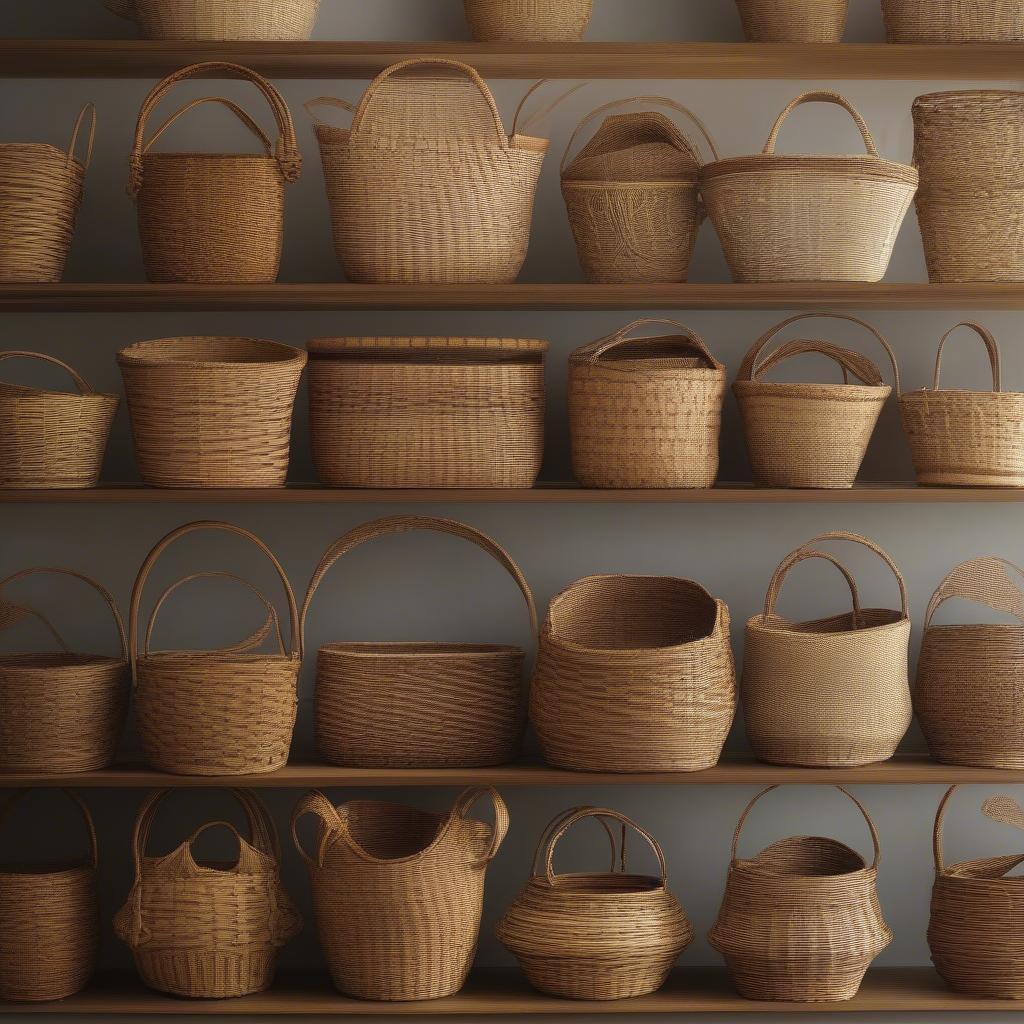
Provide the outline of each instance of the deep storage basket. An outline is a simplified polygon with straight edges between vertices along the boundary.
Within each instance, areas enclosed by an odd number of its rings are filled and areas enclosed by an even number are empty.
[[[310,431],[314,465],[321,481],[330,486],[377,488],[531,488],[542,465],[544,432],[544,357],[549,344],[542,340],[444,337],[398,337],[390,338],[322,338],[308,343]]]
[[[209,62],[188,66],[166,77],[151,90],[140,109],[131,159],[130,193],[136,197],[139,231],[147,279],[160,283],[274,283],[278,274],[283,238],[284,184],[298,179],[302,167],[292,119],[284,100],[271,83],[252,70],[227,62]],[[200,104],[216,102],[233,112],[263,145],[264,153],[253,155],[189,152],[153,153],[149,149],[176,120]],[[277,123],[278,139],[274,145],[252,118],[236,104],[219,96],[191,100],[173,114],[146,140],[147,123],[153,111],[175,84],[198,75],[215,75],[252,81],[268,101]]]
[[[138,24],[144,38],[174,40],[297,41],[310,39],[319,9],[320,0],[104,0],[105,5],[119,15]]]
[[[589,23],[592,13],[593,0],[559,0],[555,4],[549,0],[464,0],[465,13],[473,38],[478,41],[493,42],[572,42],[581,40]]]
[[[722,401],[726,384],[726,368],[713,357],[700,337],[675,320],[641,319],[573,352],[569,361],[568,402],[573,468],[577,480],[585,487],[612,488],[708,488],[714,484],[718,469]],[[669,326],[674,333],[632,338],[632,332],[647,325]]]
[[[95,968],[99,928],[97,890],[97,840],[92,818],[86,805],[71,789],[64,792],[81,810],[89,839],[89,855],[84,859],[25,864],[23,855],[13,864],[0,862],[0,1001],[40,1002],[67,998],[84,988]],[[0,806],[0,824],[4,824],[14,805],[29,791],[20,791]]]
[[[476,953],[486,870],[506,834],[509,821],[506,805],[491,787],[473,787],[461,793],[448,815],[426,812],[408,806],[371,800],[354,800],[335,808],[319,790],[306,794],[295,807],[291,821],[296,845],[308,865],[321,945],[335,986],[344,994],[371,1000],[406,1001],[439,998],[456,993],[464,984]],[[299,818],[310,812],[319,818],[314,853],[306,853],[295,831]],[[494,826],[466,817],[475,802],[487,794],[496,808]]]
[[[774,43],[839,43],[845,30],[847,15],[847,0],[736,0],[747,41]]]
[[[300,349],[270,341],[238,337],[178,337],[139,342],[118,352],[132,426],[136,460],[144,481],[151,486],[186,488],[279,488],[286,483],[294,402],[307,354]]]
[[[324,644],[318,651],[315,700],[317,744],[321,757],[330,763],[353,767],[432,768],[476,767],[510,762],[517,752],[523,725],[522,702],[524,651],[516,647],[474,643],[337,643]],[[423,516],[399,515],[359,525],[328,548],[312,578],[302,609],[303,630],[310,604],[325,575],[339,559],[368,541],[391,534],[421,529],[444,533],[469,541],[491,555],[512,576],[526,600],[532,636],[537,634],[537,615],[532,594],[520,568],[498,544],[479,531],[456,521]]]
[[[0,283],[55,283],[61,280],[81,200],[85,174],[91,160],[96,124],[95,107],[90,102],[78,113],[67,152],[47,144],[25,143],[0,143]],[[87,113],[91,119],[84,155],[80,161],[75,152],[80,130]]]
[[[762,154],[729,158],[705,165],[702,194],[736,282],[852,281],[877,283],[885,274],[895,241],[918,184],[918,170],[880,157],[866,123],[846,99],[833,92],[813,91],[795,98],[776,120]],[[809,102],[835,103],[847,110],[858,125],[868,154],[840,156],[804,155],[782,156],[775,154],[776,139],[784,121],[798,105]]]
[[[548,763],[571,770],[617,772],[698,771],[716,764],[734,716],[736,699],[734,660],[729,640],[729,609],[697,583],[677,578],[609,575],[582,578],[553,598],[540,637],[538,661],[530,692],[530,716]]]
[[[825,341],[796,339],[785,343],[762,360],[760,355],[782,330],[793,324],[815,317],[852,321],[872,334],[890,359],[897,395],[899,391],[899,373],[894,353],[880,333],[864,321],[849,315],[833,313],[812,313],[792,316],[769,330],[748,351],[738,371],[733,389],[743,422],[745,440],[755,479],[762,486],[813,488],[852,488],[882,410],[892,390],[883,380],[876,364],[860,353]],[[830,359],[842,370],[842,384],[797,383],[765,381],[762,375],[792,357],[814,352]],[[850,383],[851,374],[858,382]]]
[[[151,791],[137,814],[132,840],[135,878],[126,902],[114,919],[115,933],[131,947],[141,979],[153,989],[179,996],[208,999],[240,996],[269,989],[274,977],[278,949],[301,930],[301,920],[279,877],[280,848],[272,819],[253,791],[230,790],[246,812],[249,836],[245,837],[227,820],[204,823],[168,854],[156,856],[147,853],[151,825],[162,801],[172,790]],[[237,842],[238,856],[235,862],[197,860],[193,847],[202,834],[214,828],[228,830]]]
[[[823,767],[853,767],[890,759],[911,723],[911,698],[908,681],[908,646],[911,627],[904,580],[894,562],[876,543],[854,534],[838,531],[819,535],[787,556],[777,568],[766,593],[764,612],[747,621],[741,692],[748,737],[757,758],[770,763]],[[777,614],[775,606],[782,584],[792,568],[806,559],[823,559],[838,567],[850,587],[853,611],[810,621],[793,622]],[[876,553],[892,571],[900,590],[901,609],[862,608],[854,577],[832,554],[812,548],[817,542],[833,539],[852,541]]]
[[[656,839],[631,819],[612,809],[586,807],[573,809],[556,817],[545,831],[535,855],[531,878],[497,925],[497,938],[515,955],[532,986],[547,994],[571,999],[608,1000],[635,997],[656,991],[663,985],[675,961],[695,935],[682,907],[667,887],[666,859]],[[604,825],[612,845],[611,871],[555,875],[553,864],[554,848],[568,829],[586,818],[596,818]],[[657,877],[626,873],[625,829],[637,832],[656,854],[660,871]],[[616,871],[616,849],[610,824],[621,824],[623,841],[620,871]]]
[[[888,41],[892,43],[911,43],[1018,42],[1024,40],[1024,8],[1018,0],[882,0],[882,8]]]
[[[882,916],[875,886],[881,850],[876,829],[864,806],[844,788],[836,787],[858,807],[870,830],[875,855],[869,867],[862,856],[838,840],[814,836],[796,836],[772,843],[751,859],[738,858],[738,843],[743,826],[755,803],[778,786],[770,786],[750,802],[741,816],[733,838],[731,861],[722,905],[716,922],[709,935],[710,944],[723,954],[736,988],[743,997],[758,1000],[805,1002],[835,1002],[853,999],[872,960],[891,943],[892,935]]]
[[[535,192],[548,141],[513,132],[507,136],[490,90],[478,73],[467,65],[451,60],[416,59],[389,66],[370,84],[354,112],[350,130],[315,121],[331,210],[335,251],[348,280],[363,283],[513,283],[527,253]],[[318,105],[350,106],[343,101],[322,97],[305,104],[310,113]]]

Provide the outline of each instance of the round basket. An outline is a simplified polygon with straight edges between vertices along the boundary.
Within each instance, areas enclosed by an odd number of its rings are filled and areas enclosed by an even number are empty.
[[[488,42],[572,42],[581,40],[588,26],[592,13],[593,0],[560,0],[556,4],[546,0],[464,0],[465,14],[474,40]]]
[[[769,43],[839,43],[845,30],[847,15],[847,0],[761,0],[736,0],[747,41]]]
[[[707,488],[713,486],[718,470],[722,405],[726,384],[726,368],[711,355],[701,337],[674,320],[644,318],[637,320],[606,337],[575,350],[569,359],[568,404],[574,476],[586,488]],[[632,332],[647,325],[669,326],[675,333],[631,338]]]
[[[1024,41],[1024,10],[1018,0],[895,0],[882,0],[881,4],[888,42],[893,43],[918,43],[1017,42]]]
[[[908,647],[911,626],[904,580],[890,556],[874,542],[843,530],[819,535],[791,553],[780,563],[768,587],[763,613],[748,619],[741,689],[747,734],[756,757],[769,763],[816,767],[854,767],[890,759],[911,723],[912,707],[908,679]],[[806,559],[822,559],[834,565],[844,575],[851,592],[853,611],[811,621],[793,622],[777,614],[775,606],[783,583],[792,568]],[[850,541],[875,552],[894,573],[901,596],[901,609],[862,608],[856,584],[849,570],[831,554],[812,548],[817,542],[835,539]]]
[[[770,786],[753,799],[741,815],[734,834],[726,888],[718,918],[709,935],[709,943],[723,955],[736,988],[743,997],[758,1000],[802,1002],[841,1002],[855,997],[870,963],[892,942],[892,934],[882,916],[876,888],[880,849],[876,828],[863,805],[843,787],[836,787],[858,807],[870,830],[875,855],[869,867],[862,856],[835,839],[813,836],[795,836],[769,845],[752,859],[738,858],[738,844],[744,823],[758,800],[779,786]]]
[[[761,155],[734,157],[708,164],[703,169],[702,195],[736,282],[858,281],[875,283],[884,277],[899,230],[918,185],[917,169],[880,158],[865,121],[846,99],[831,91],[812,91],[795,98],[779,115]],[[796,107],[809,101],[840,105],[852,115],[864,140],[866,155],[840,156],[801,155],[781,156],[775,153],[776,139],[785,120]]]
[[[861,319],[840,313],[810,313],[789,317],[760,337],[744,358],[732,387],[742,416],[746,445],[756,482],[766,487],[840,489],[853,487],[884,404],[893,391],[883,380],[876,364],[858,352],[825,341],[796,339],[785,343],[762,360],[762,352],[787,326],[817,317],[854,322],[869,332],[881,344],[891,363],[896,391],[899,395],[899,373],[894,353],[881,334]],[[843,384],[779,383],[762,379],[767,372],[788,359],[813,352],[831,359],[843,372]],[[860,383],[850,383],[851,374]]]
[[[194,0],[102,0],[106,6],[120,16],[137,23],[146,39],[238,41],[290,41],[309,40],[320,8],[320,0],[204,0],[200,4]]]

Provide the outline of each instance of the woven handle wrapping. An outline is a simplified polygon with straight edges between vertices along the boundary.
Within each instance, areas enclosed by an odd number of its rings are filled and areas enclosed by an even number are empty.
[[[810,102],[817,102],[833,104],[841,107],[847,111],[855,122],[864,142],[867,154],[873,157],[878,157],[878,152],[869,129],[863,118],[850,102],[837,92],[825,90],[807,92],[799,96],[789,103],[775,121],[763,150],[764,155],[774,154],[779,133],[784,122],[797,107]]]
[[[530,877],[539,876],[541,855],[554,832],[569,818],[581,811],[596,809],[590,805],[578,805],[562,812],[554,817],[545,828],[538,841],[531,863]],[[621,824],[621,844],[617,845],[616,837],[607,821],[603,818],[595,818],[605,832],[609,841],[611,859],[608,873],[626,872],[626,842],[627,828],[626,824]]]
[[[61,792],[77,805],[81,813],[86,830],[89,844],[89,856],[88,863],[90,867],[95,868],[98,863],[98,841],[94,821],[87,805],[81,797],[71,789],[61,788]],[[40,790],[19,789],[0,804],[0,826],[4,823],[16,805],[23,801],[30,794]]]
[[[788,555],[780,564],[772,577],[766,592],[763,615],[767,618],[773,617],[781,588],[791,569],[804,560],[819,559],[829,562],[841,572],[847,583],[851,594],[853,623],[856,628],[860,627],[863,618],[859,594],[855,579],[847,567],[838,558],[827,552],[814,550],[798,549]]]
[[[935,613],[944,602],[952,598],[959,598],[984,605],[991,609],[1013,615],[1024,625],[1024,589],[1011,573],[1024,580],[1024,569],[1003,558],[993,556],[969,560],[959,565],[948,574],[933,594],[926,612],[924,627],[928,628]]]
[[[75,153],[81,128],[88,114],[90,118],[90,125],[86,140],[86,153],[80,162],[84,170],[88,170],[91,162],[94,146],[97,123],[97,114],[95,104],[90,102],[84,105],[76,118],[67,152],[67,166],[77,160]]]
[[[985,800],[982,806],[983,813],[991,820],[1024,830],[1024,811],[1014,798],[1004,795],[991,797]],[[933,850],[936,875],[941,875],[945,870],[943,843],[943,832],[946,814],[950,800],[960,786],[954,785],[949,788],[940,802],[936,815],[933,833]],[[982,859],[981,863],[993,866],[1004,872],[1024,862],[1024,855],[1010,855]]]
[[[0,351],[0,361],[17,358],[34,359],[54,365],[65,371],[71,378],[80,395],[91,395],[96,393],[84,379],[69,365],[54,357],[35,352],[20,350]]]
[[[725,368],[711,354],[702,338],[679,322],[671,319],[646,317],[637,319],[621,328],[612,334],[581,348],[578,354],[589,356],[589,363],[594,364],[605,354],[621,345],[638,344],[651,340],[652,336],[633,338],[628,337],[632,332],[640,327],[650,325],[668,326],[679,332],[679,337],[673,336],[670,340],[684,350],[695,352],[706,361],[709,368],[720,370]]]
[[[984,327],[976,322],[968,321],[963,321],[946,332],[943,336],[937,350],[932,389],[938,391],[940,386],[941,361],[945,345],[951,334],[961,327],[966,327],[974,331],[981,339],[985,346],[988,355],[992,373],[992,391],[998,394],[1001,390],[1001,360],[999,348],[992,334]]]

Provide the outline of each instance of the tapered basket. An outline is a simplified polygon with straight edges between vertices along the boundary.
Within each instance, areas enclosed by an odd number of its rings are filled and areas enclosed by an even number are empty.
[[[847,0],[736,0],[747,41],[765,43],[837,43],[841,41],[847,21]]]
[[[882,0],[882,9],[888,41],[892,43],[913,43],[946,44],[977,42],[1019,42],[1024,40],[1024,10],[1018,0],[895,0]]]
[[[488,42],[574,42],[582,39],[592,15],[593,0],[475,0],[465,0],[464,5],[467,20],[474,40]]]

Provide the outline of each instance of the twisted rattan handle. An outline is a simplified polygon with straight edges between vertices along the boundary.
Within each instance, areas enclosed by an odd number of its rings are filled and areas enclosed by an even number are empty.
[[[988,797],[982,804],[982,812],[991,820],[1020,829],[1024,829],[1024,812],[1016,800],[1006,795]],[[943,833],[946,814],[950,800],[960,786],[955,784],[946,791],[937,809],[933,832],[933,852],[936,875],[941,875],[945,870],[945,864],[943,846]],[[1013,855],[1006,857],[990,858],[989,861],[998,862],[1000,867],[1008,870],[1024,860],[1024,856]]]
[[[193,109],[206,104],[214,103],[224,107],[235,115],[238,119],[263,146],[267,156],[273,155],[273,144],[267,135],[252,117],[236,103],[224,97],[208,96],[191,100],[170,115],[156,130],[144,144],[143,153],[147,152],[181,117]]]
[[[870,156],[878,157],[878,152],[868,126],[861,115],[848,100],[838,93],[830,90],[817,90],[804,93],[790,102],[780,114],[774,124],[763,150],[764,155],[774,155],[778,135],[783,124],[788,117],[798,106],[812,102],[830,103],[841,107],[847,111],[855,122],[864,142],[866,151]]]
[[[294,807],[291,817],[291,831],[295,848],[309,867],[323,867],[327,842],[331,829],[344,834],[347,828],[333,803],[319,790],[310,790],[300,798]],[[316,860],[309,856],[298,835],[297,827],[299,820],[307,814],[313,814],[321,820],[324,830]]]
[[[763,613],[766,619],[774,615],[777,601],[784,582],[792,568],[802,561],[810,559],[821,559],[833,564],[841,573],[847,582],[851,595],[854,627],[859,628],[863,620],[860,598],[855,579],[849,569],[837,558],[828,552],[801,548],[792,552],[780,563],[772,577],[766,592]]]
[[[507,806],[496,789],[488,785],[480,785],[467,788],[457,797],[449,817],[449,826],[457,820],[464,820],[474,805],[485,796],[491,800],[494,811],[494,823],[491,843],[487,852],[474,863],[478,865],[488,864],[494,859],[508,831],[510,820]]]
[[[547,825],[540,836],[531,861],[530,876],[535,877],[539,874],[541,854],[556,829],[566,820],[581,811],[596,809],[591,805],[577,805],[562,812],[554,817]],[[595,818],[605,832],[609,841],[611,855],[609,873],[614,873],[619,870],[624,873],[626,869],[626,851],[625,844],[627,829],[626,825],[621,826],[622,837],[621,846],[617,846],[615,835],[605,818]]]
[[[925,629],[930,625],[933,615],[944,602],[952,598],[959,598],[984,605],[994,610],[1011,614],[1024,624],[1024,587],[1011,576],[1011,572],[1024,579],[1024,569],[998,555],[969,560],[955,567],[944,579],[932,596],[927,609],[924,623]]]
[[[94,821],[86,803],[74,790],[62,787],[60,791],[76,804],[81,812],[86,829],[89,845],[89,866],[95,868],[98,863],[98,841]],[[18,789],[0,805],[0,826],[6,820],[15,806],[31,794],[40,789]]]
[[[64,370],[72,379],[80,395],[97,394],[84,379],[69,365],[54,357],[40,353],[22,350],[9,350],[0,353],[0,361],[16,358],[36,359],[56,366]]]
[[[75,121],[67,152],[67,166],[77,160],[75,153],[81,127],[87,114],[90,114],[90,126],[86,141],[86,151],[81,163],[84,170],[88,170],[91,162],[94,146],[97,123],[97,114],[95,104],[89,101],[82,108]]]
[[[933,380],[933,390],[939,390],[940,385],[941,360],[945,345],[951,334],[961,327],[966,327],[976,332],[984,344],[989,357],[993,382],[992,391],[998,394],[1001,390],[1001,360],[999,348],[992,334],[984,326],[972,321],[962,321],[947,331],[943,336],[938,347]]]
[[[581,349],[579,353],[589,355],[589,361],[593,364],[609,351],[621,345],[649,341],[652,336],[633,338],[628,337],[632,332],[640,327],[650,325],[668,326],[679,332],[678,340],[673,336],[672,340],[677,342],[682,348],[695,351],[708,362],[709,369],[723,369],[722,365],[712,355],[701,337],[678,321],[668,318],[644,317],[633,321],[607,336]]]

